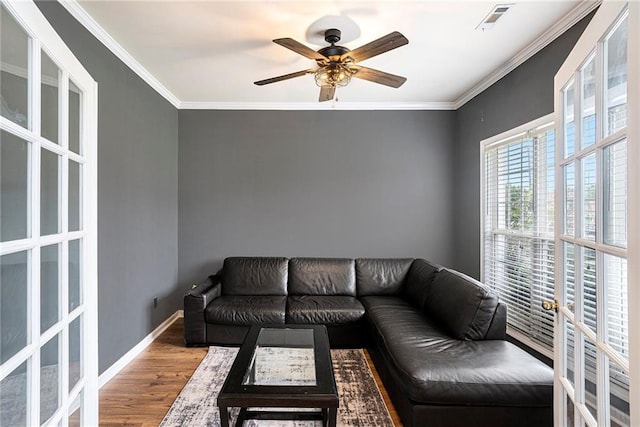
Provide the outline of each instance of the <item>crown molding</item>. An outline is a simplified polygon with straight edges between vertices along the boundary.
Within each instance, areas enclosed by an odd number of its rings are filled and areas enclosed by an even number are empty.
[[[163,97],[174,106],[179,109],[244,110],[456,110],[498,81],[541,50],[574,25],[601,4],[602,0],[584,0],[553,26],[546,31],[535,40],[469,90],[454,101],[448,102],[400,102],[380,103],[338,102],[334,103],[254,102],[197,102],[181,101],[143,66],[125,49],[106,32],[82,7],[76,0],[59,0],[65,9],[118,58]]]
[[[292,102],[181,102],[178,108],[186,110],[454,110],[456,106],[451,102],[418,102],[414,103],[396,102],[386,102],[382,103],[370,102],[304,102],[300,103]]]
[[[179,108],[180,100],[158,80],[143,66],[125,49],[114,39],[108,34],[106,30],[95,21],[82,7],[76,0],[59,0],[60,4],[79,22],[117,57],[127,66],[169,102],[177,108]]]
[[[602,0],[583,0],[580,4],[573,9],[559,21],[518,53],[512,58],[501,66],[452,103],[456,107],[453,109],[458,109],[515,69],[548,45],[578,22],[601,4]]]

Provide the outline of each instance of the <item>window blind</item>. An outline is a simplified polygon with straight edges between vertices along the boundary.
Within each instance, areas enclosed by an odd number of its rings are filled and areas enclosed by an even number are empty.
[[[555,137],[553,122],[484,147],[483,214],[483,281],[500,295],[501,300],[509,306],[508,324],[511,330],[521,333],[548,355],[553,350],[553,317],[551,312],[544,311],[541,307],[543,300],[554,300],[554,241]]]

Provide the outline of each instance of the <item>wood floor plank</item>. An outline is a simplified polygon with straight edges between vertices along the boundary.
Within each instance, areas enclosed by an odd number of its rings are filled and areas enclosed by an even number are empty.
[[[174,401],[206,354],[208,348],[194,348],[185,346],[183,340],[183,319],[179,318],[137,357],[119,373],[100,389],[100,397],[99,406],[101,427],[146,427],[157,426],[162,420]],[[376,382],[390,413],[395,426],[403,426],[371,360],[369,354],[365,352]]]

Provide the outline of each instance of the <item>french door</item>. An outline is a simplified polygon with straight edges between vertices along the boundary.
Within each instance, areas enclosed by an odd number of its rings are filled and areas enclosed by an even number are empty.
[[[96,233],[97,85],[31,1],[0,0],[0,90],[1,98],[0,121],[0,390],[0,426],[42,425],[97,425],[97,312]]]
[[[640,5],[636,2],[605,2],[601,6],[555,78],[555,108],[557,132],[556,161],[556,283],[556,309],[554,341],[555,383],[555,425],[560,426],[640,426],[640,371],[639,323],[640,299],[640,228],[637,224],[640,217],[639,133],[640,117],[638,113],[640,51],[639,18]]]

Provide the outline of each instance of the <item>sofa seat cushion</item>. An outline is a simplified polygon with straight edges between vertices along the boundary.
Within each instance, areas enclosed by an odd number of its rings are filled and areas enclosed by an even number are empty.
[[[360,320],[364,317],[365,311],[364,307],[356,298],[348,296],[319,296],[307,295],[305,296],[292,296],[288,297],[287,306],[287,315],[286,319],[287,323],[298,324],[323,324],[329,326],[341,325],[356,322]]]
[[[428,404],[450,404],[506,406],[531,406],[548,407],[553,403],[553,369],[509,342],[501,340],[466,341],[451,338],[435,322],[409,303],[399,298],[370,296],[362,299],[375,343],[380,346],[389,364],[389,368],[403,386],[409,398],[416,402]]]
[[[207,306],[205,313],[206,322],[229,325],[244,326],[255,324],[284,324],[285,320],[286,296],[222,296],[217,298]]]

